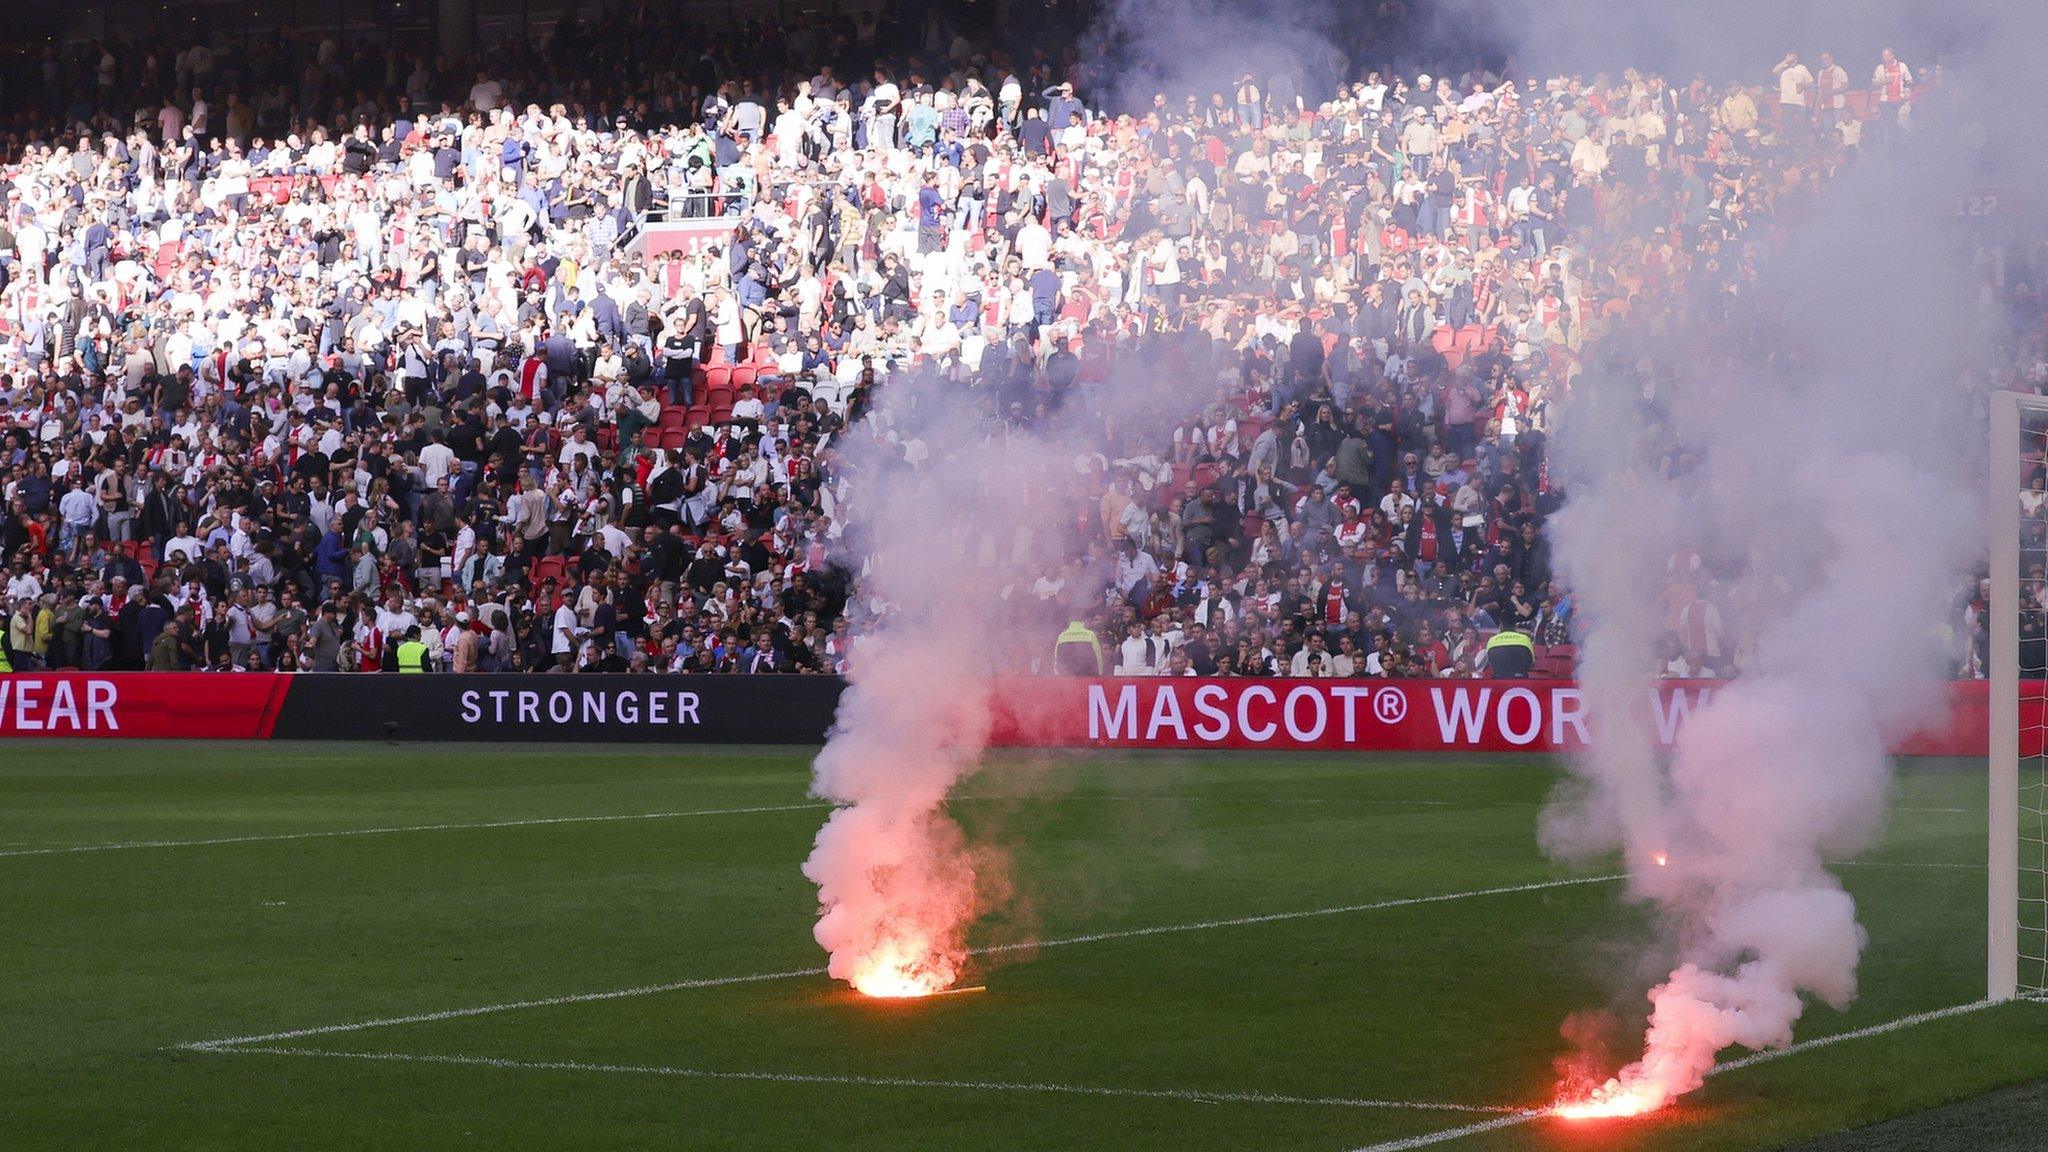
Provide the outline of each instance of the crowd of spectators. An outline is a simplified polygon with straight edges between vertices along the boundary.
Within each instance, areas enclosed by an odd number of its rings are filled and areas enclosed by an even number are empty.
[[[847,16],[710,33],[622,15],[456,69],[393,49],[281,35],[257,47],[109,43],[44,59],[41,122],[12,121],[0,167],[0,408],[4,408],[7,649],[14,667],[349,671],[395,667],[400,642],[417,637],[432,668],[832,673],[865,620],[840,545],[850,493],[833,451],[904,373],[941,374],[983,398],[992,432],[1043,423],[1071,392],[1165,358],[1201,399],[1175,429],[1144,443],[1115,428],[1082,445],[1072,560],[1109,586],[1087,621],[1104,638],[1105,670],[1158,674],[1468,676],[1484,672],[1486,636],[1513,627],[1535,639],[1541,672],[1569,669],[1574,599],[1553,573],[1542,522],[1558,501],[1543,450],[1555,409],[1605,330],[1635,312],[1715,306],[1737,290],[1774,226],[1813,205],[1829,172],[1910,127],[1912,102],[1941,82],[1900,62],[1785,61],[1739,86],[1637,74],[1534,78],[1359,71],[1331,91],[1287,70],[1111,116],[1089,104],[1102,79],[1068,58],[1017,54]],[[1674,568],[1668,673],[1737,671],[1748,640],[1708,579]],[[647,262],[627,243],[649,211],[729,217],[731,234],[688,255]],[[1050,671],[1050,633],[1007,662]]]

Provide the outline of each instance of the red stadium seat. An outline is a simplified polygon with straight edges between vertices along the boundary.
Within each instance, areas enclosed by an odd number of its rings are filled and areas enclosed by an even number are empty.
[[[604,425],[597,430],[596,444],[600,452],[613,453],[618,450],[619,442],[619,428],[615,425]]]
[[[732,407],[728,404],[712,407],[710,415],[710,424],[721,425],[730,421],[732,414]]]
[[[704,390],[730,387],[734,370],[730,365],[716,364],[703,370],[703,376],[699,383]]]
[[[1481,325],[1474,323],[1459,328],[1454,335],[1454,349],[1468,353],[1476,352],[1485,346],[1487,329]]]
[[[683,448],[687,442],[688,436],[688,430],[683,428],[663,428],[658,431],[655,446],[663,449],[674,450]]]
[[[687,427],[690,409],[686,406],[674,405],[664,405],[658,421],[658,427],[662,429]]]
[[[1435,351],[1442,353],[1448,353],[1453,350],[1456,345],[1456,332],[1447,326],[1440,326],[1431,333],[1431,344]]]
[[[730,383],[733,391],[754,384],[758,377],[758,371],[756,367],[751,365],[741,365],[733,368],[730,377]]]
[[[1249,415],[1238,423],[1240,446],[1248,450],[1272,421],[1262,413],[1255,415]]]
[[[562,557],[554,556],[535,557],[529,568],[529,581],[536,589],[547,583],[559,584],[566,570],[566,560]]]

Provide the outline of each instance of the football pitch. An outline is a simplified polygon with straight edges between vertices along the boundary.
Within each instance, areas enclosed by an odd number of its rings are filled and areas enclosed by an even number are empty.
[[[1846,1013],[1810,1006],[1794,1050],[1728,1066],[1678,1106],[1639,1121],[1570,1124],[1527,1112],[1550,1098],[1563,1018],[1581,1009],[1618,1009],[1639,1041],[1651,925],[1608,868],[1572,871],[1545,861],[1535,820],[1559,768],[1544,757],[1003,755],[960,788],[950,807],[966,827],[1010,849],[1015,899],[976,937],[979,992],[908,1002],[869,1002],[826,979],[810,932],[816,891],[797,871],[826,810],[806,795],[810,749],[20,742],[0,746],[0,1138],[5,1149],[1119,1149],[1200,1150],[1765,1149],[1786,1147],[2048,1075],[2048,1004],[1983,1005],[1985,813],[1982,764],[1903,762],[1883,842],[1840,870],[1870,933],[1859,999]]]

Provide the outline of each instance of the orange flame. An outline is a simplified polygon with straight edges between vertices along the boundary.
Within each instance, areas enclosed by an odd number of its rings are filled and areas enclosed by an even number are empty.
[[[856,969],[846,978],[856,990],[869,997],[888,999],[918,998],[942,992],[957,979],[958,973],[950,958],[925,950],[912,948],[899,941],[892,941],[859,958]]]
[[[1564,1119],[1578,1121],[1639,1116],[1657,1110],[1669,1102],[1669,1096],[1655,1087],[1644,1085],[1625,1086],[1617,1079],[1611,1079],[1583,1100],[1560,1101],[1551,1108],[1552,1114]]]
[[[1659,867],[1664,867],[1668,865],[1668,857],[1666,853],[1660,851],[1652,854],[1652,861]]]

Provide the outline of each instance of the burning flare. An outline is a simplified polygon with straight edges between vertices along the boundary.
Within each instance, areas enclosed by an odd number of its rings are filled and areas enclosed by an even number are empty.
[[[1643,1086],[1627,1087],[1618,1079],[1611,1079],[1589,1097],[1578,1101],[1560,1103],[1552,1107],[1552,1113],[1560,1118],[1577,1121],[1638,1116],[1658,1109],[1669,1101],[1669,1097],[1654,1088]]]
[[[956,957],[931,947],[929,941],[922,940],[909,944],[891,942],[856,958],[847,979],[856,990],[869,997],[887,999],[919,998],[935,994],[949,987],[958,977]]]
[[[1007,891],[1000,855],[969,844],[957,824],[944,814],[912,800],[909,812],[892,812],[875,803],[838,809],[822,830],[804,872],[820,884],[821,916],[814,930],[818,942],[830,952],[829,975],[848,982],[865,995],[881,998],[920,997],[954,986],[967,964],[966,931],[980,911]]]

